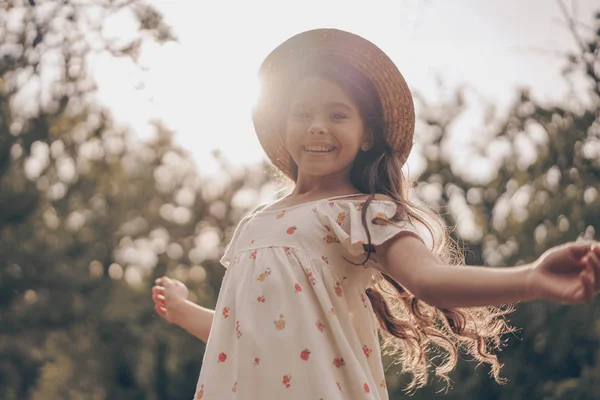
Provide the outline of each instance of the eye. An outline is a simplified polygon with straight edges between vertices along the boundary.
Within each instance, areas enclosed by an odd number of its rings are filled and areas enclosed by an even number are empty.
[[[308,111],[304,110],[294,110],[293,112],[292,110],[291,116],[297,119],[301,119],[308,118],[310,115]]]
[[[349,118],[344,114],[339,112],[337,113],[332,114],[332,118],[336,120],[341,120]]]

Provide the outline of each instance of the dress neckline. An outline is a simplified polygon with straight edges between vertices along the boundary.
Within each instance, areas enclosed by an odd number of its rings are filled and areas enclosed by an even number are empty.
[[[349,198],[361,196],[368,196],[368,194],[362,193],[356,193],[352,194],[349,194],[319,199],[305,202],[292,205],[285,207],[271,208],[267,208],[278,202],[274,202],[266,206],[266,208],[259,211],[256,213],[265,213],[278,211],[279,212],[286,210],[286,211],[292,209],[299,207],[313,204],[321,202],[325,202],[332,201],[338,199]]]

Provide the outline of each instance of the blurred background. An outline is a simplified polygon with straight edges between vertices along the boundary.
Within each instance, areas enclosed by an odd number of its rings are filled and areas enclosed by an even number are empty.
[[[415,146],[406,168],[417,181],[414,197],[439,211],[465,250],[469,265],[513,265],[532,261],[549,247],[569,240],[598,239],[600,217],[600,2],[593,0],[552,1],[402,0],[390,1],[198,2],[187,0],[0,0],[0,399],[187,399],[193,395],[205,344],[154,314],[150,291],[154,279],[165,274],[181,280],[190,288],[192,300],[205,307],[214,307],[224,271],[218,261],[237,221],[257,205],[284,195],[290,185],[276,180],[254,135],[249,112],[259,89],[254,77],[262,59],[283,40],[301,31],[322,26],[351,30],[377,43],[399,66],[414,93],[418,117]],[[595,302],[570,307],[539,302],[518,304],[510,319],[521,331],[506,338],[507,346],[499,355],[508,384],[499,386],[489,378],[487,369],[462,357],[449,391],[440,393],[439,381],[417,392],[412,399],[574,400],[600,398],[600,311]],[[404,398],[405,379],[387,358],[385,364],[391,399]]]

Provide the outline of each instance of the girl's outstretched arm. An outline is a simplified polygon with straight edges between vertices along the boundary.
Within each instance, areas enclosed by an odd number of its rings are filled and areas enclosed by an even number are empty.
[[[169,322],[178,325],[185,330],[205,342],[207,342],[212,324],[214,314],[214,310],[207,309],[187,300],[188,290],[186,286],[180,281],[166,277],[156,279],[156,284],[152,289],[152,297],[155,304],[155,311]]]
[[[600,245],[596,243],[571,243],[552,248],[533,263],[516,267],[476,267],[470,266],[450,267],[439,261],[421,241],[411,236],[400,236],[377,247],[376,256],[385,273],[398,282],[419,299],[439,308],[497,306],[509,303],[539,299],[564,303],[581,303],[590,300],[600,288]]]

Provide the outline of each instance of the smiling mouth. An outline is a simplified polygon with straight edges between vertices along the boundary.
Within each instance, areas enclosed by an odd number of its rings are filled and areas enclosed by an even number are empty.
[[[311,146],[307,147],[304,147],[304,150],[311,153],[329,153],[335,150],[335,147],[323,146]]]

